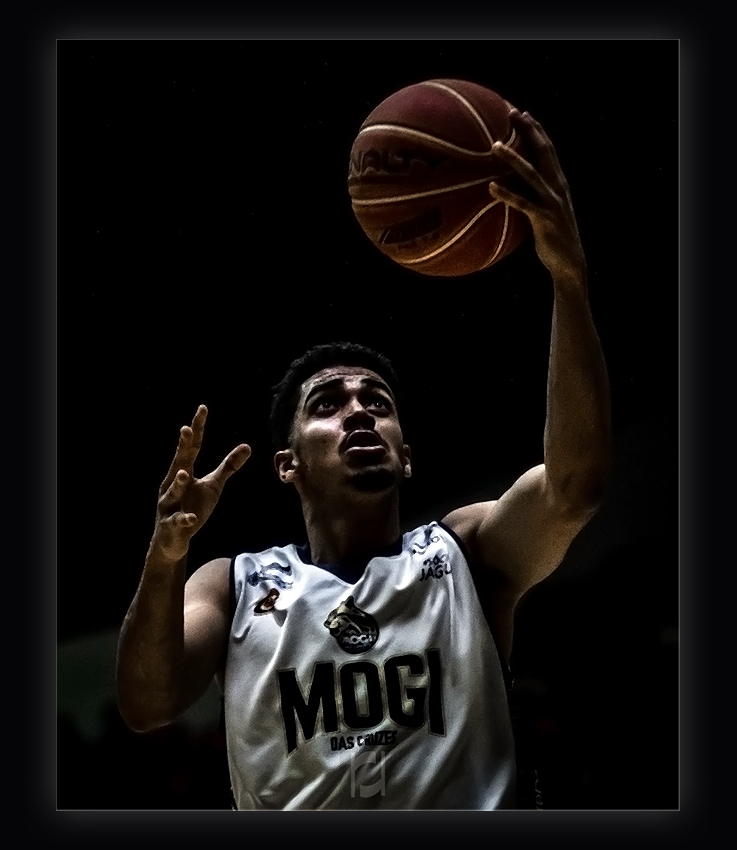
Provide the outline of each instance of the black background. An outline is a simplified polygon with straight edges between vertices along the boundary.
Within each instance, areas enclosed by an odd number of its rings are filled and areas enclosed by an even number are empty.
[[[592,307],[610,372],[615,436],[615,471],[606,504],[573,545],[564,564],[525,601],[518,616],[514,663],[548,807],[564,809],[671,809],[678,806],[678,711],[679,49],[676,40],[531,41],[268,41],[60,40],[57,53],[58,513],[57,638],[64,642],[119,626],[136,587],[152,526],[157,488],[169,464],[180,429],[203,401],[211,409],[199,471],[209,471],[237,442],[250,442],[254,457],[227,486],[222,502],[193,545],[191,563],[303,538],[299,505],[273,474],[267,417],[270,389],[292,359],[311,343],[348,338],[378,347],[394,358],[410,400],[406,429],[413,451],[414,478],[405,486],[404,525],[436,517],[469,500],[496,497],[520,472],[541,460],[551,303],[551,285],[530,244],[481,274],[453,280],[423,277],[392,264],[370,244],[353,217],[346,187],[348,154],[358,128],[372,107],[402,86],[437,76],[482,82],[540,120],[554,142],[570,184],[588,260]],[[70,770],[79,755],[72,744],[60,754],[60,802],[70,808],[217,806],[220,799],[182,781],[123,795],[119,774],[114,797]],[[118,744],[147,756],[171,746],[171,731],[141,739],[117,729]],[[218,749],[212,770],[223,781]]]

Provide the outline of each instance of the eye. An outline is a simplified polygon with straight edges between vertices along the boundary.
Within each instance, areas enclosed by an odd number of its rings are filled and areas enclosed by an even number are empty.
[[[316,413],[328,413],[334,411],[339,405],[338,401],[335,397],[327,396],[323,396],[314,403],[312,410]]]
[[[370,397],[367,401],[367,406],[382,410],[387,411],[391,410],[391,404],[389,400],[384,397],[380,395],[375,395]]]

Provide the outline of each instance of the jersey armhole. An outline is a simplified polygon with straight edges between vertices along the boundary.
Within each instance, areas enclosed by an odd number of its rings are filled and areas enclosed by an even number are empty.
[[[460,549],[473,575],[472,563],[467,549],[465,543],[456,532],[442,521],[437,521],[437,525],[447,532],[454,540]]]
[[[437,521],[438,526],[447,532],[457,544],[468,566],[469,572],[476,591],[479,602],[485,618],[490,627],[489,615],[484,600],[484,594],[479,592],[477,573],[478,569],[475,569],[464,542],[455,531],[441,521]],[[513,686],[513,674],[510,666],[502,657],[494,640],[494,645],[504,678],[506,687],[509,689]]]
[[[236,557],[232,557],[229,566],[229,626],[232,626],[235,613],[236,605],[235,572],[235,565]]]

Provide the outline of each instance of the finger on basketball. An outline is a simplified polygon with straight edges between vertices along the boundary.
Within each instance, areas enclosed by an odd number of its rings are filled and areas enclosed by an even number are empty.
[[[514,109],[510,114],[510,118],[516,126],[520,128],[525,135],[529,148],[537,151],[536,160],[541,168],[549,168],[559,171],[560,167],[556,150],[539,121],[526,112],[522,113]]]
[[[520,212],[525,213],[531,206],[530,201],[525,197],[510,190],[496,182],[489,183],[489,194],[497,200],[511,207]]]
[[[541,124],[527,112],[521,112],[517,109],[513,108],[510,112],[510,121],[528,137],[534,142],[537,136],[538,140],[547,138]]]
[[[527,181],[532,184],[542,182],[536,170],[528,160],[511,147],[500,142],[495,142],[493,146],[493,152],[498,158],[502,160]]]

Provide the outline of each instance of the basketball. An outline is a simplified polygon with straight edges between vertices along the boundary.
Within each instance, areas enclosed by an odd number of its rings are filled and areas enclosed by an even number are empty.
[[[518,138],[509,118],[510,103],[493,91],[474,82],[450,79],[433,79],[405,87],[385,99],[370,113],[361,126],[350,151],[348,186],[352,207],[359,224],[374,245],[390,259],[423,275],[459,277],[483,270],[510,254],[521,242],[528,231],[527,217],[489,195],[488,182],[513,176],[491,152],[492,144],[499,139],[517,149]]]

